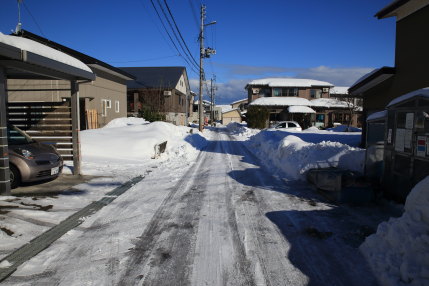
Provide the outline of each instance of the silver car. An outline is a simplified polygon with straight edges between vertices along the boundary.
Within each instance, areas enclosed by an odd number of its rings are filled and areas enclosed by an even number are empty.
[[[38,143],[23,131],[12,125],[8,125],[7,131],[8,135],[8,142],[9,162],[11,187],[15,188],[23,182],[32,182],[52,179],[56,178],[61,174],[63,166],[63,160],[54,147],[46,144]]]

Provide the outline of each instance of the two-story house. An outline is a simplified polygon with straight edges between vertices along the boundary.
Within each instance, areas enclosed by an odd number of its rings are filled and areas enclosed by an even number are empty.
[[[90,67],[92,71],[96,74],[96,79],[92,81],[88,81],[80,84],[79,92],[80,104],[80,130],[102,127],[115,118],[127,117],[126,102],[126,81],[133,79],[133,76],[102,61],[50,40],[37,35],[23,29],[19,33],[11,36],[21,37],[32,40],[69,55],[81,61]],[[26,79],[12,79],[7,81],[9,93],[8,94],[10,102],[34,101],[39,102],[60,102],[70,100],[70,83],[64,80]]]
[[[122,70],[136,77],[135,80],[128,81],[127,85],[128,103],[128,112],[132,114],[139,114],[143,116],[149,113],[155,113],[163,116],[165,121],[173,123],[177,125],[185,125],[189,117],[193,107],[189,82],[185,67],[121,67]]]
[[[383,19],[391,17],[396,17],[396,34],[395,57],[395,66],[378,68],[360,79],[350,87],[349,92],[351,95],[363,98],[363,117],[366,118],[373,113],[384,110],[387,104],[393,99],[410,92],[429,86],[429,39],[427,35],[429,24],[429,0],[398,0],[393,2],[378,12],[375,16],[379,19]],[[365,135],[365,127],[362,134]]]
[[[349,114],[350,104],[344,101],[334,98],[330,98],[330,89],[335,86],[328,82],[309,79],[287,78],[267,78],[250,81],[245,88],[247,90],[249,106],[263,106],[267,108],[269,112],[269,121],[296,120],[305,128],[310,126],[325,127],[329,127],[338,124],[346,124],[351,121],[344,115]],[[357,124],[357,120],[352,121]]]

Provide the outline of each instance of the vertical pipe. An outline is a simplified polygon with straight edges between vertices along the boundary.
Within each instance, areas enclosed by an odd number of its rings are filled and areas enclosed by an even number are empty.
[[[80,141],[79,135],[80,127],[79,104],[79,87],[76,81],[72,79],[71,84],[71,102],[72,124],[72,133],[73,155],[73,175],[80,175],[81,167]]]
[[[6,78],[3,67],[0,67],[0,195],[10,195],[11,193],[10,179],[9,160],[8,150],[7,127],[7,115],[6,117],[7,109],[7,101],[6,82]]]
[[[203,36],[204,25],[204,21],[205,7],[203,4],[201,7],[201,16],[200,37],[200,67],[199,74],[200,72],[199,87],[199,131],[201,132],[203,129],[203,105],[202,101],[203,77],[203,66],[204,48],[204,44],[203,40],[204,34]]]

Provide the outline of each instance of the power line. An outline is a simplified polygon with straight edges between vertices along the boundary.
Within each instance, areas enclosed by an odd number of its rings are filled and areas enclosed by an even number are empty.
[[[197,9],[196,8],[192,1],[193,0],[188,0],[189,6],[190,4],[192,14],[197,27],[197,29],[199,29],[199,25]]]
[[[159,6],[163,14],[169,25],[172,32],[180,46],[184,54],[191,63],[197,68],[198,68],[198,65],[195,60],[190,53],[188,54],[182,43],[183,42],[186,46],[186,43],[185,42],[180,40],[178,34],[175,29],[174,29],[172,24],[161,3],[160,0],[157,0]],[[173,21],[175,20],[173,19],[172,19]]]
[[[153,7],[160,21],[171,42],[178,53],[185,61],[193,71],[197,74],[198,74],[198,71],[194,69],[193,65],[184,57],[182,55],[179,49],[172,38],[160,15],[154,3],[153,4],[153,0],[150,0]]]
[[[38,28],[40,32],[42,35],[43,36],[46,38],[47,38],[45,34],[43,32],[40,26],[35,18],[31,12],[28,8],[24,1],[22,1],[22,3],[24,6],[24,7],[31,17]]]
[[[141,62],[150,61],[164,59],[176,57],[180,56],[180,54],[176,54],[176,55],[167,56],[154,58],[146,59],[135,60],[121,61],[110,61],[110,63],[124,63]]]
[[[189,50],[188,46],[183,38],[183,37],[172,14],[167,2],[164,0],[164,2],[170,15],[171,19],[172,19],[177,31],[178,32],[180,37],[188,52],[188,53],[196,65],[198,66],[198,64],[194,57],[192,55],[190,51]]]

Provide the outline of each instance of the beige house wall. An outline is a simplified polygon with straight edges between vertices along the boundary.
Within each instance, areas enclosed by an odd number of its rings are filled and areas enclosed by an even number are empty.
[[[231,122],[236,122],[240,123],[242,122],[240,113],[236,110],[231,110],[231,111],[223,113],[222,116],[222,124],[225,125],[226,125]]]
[[[101,76],[97,76],[96,80],[88,83],[83,83],[79,85],[79,95],[81,99],[85,101],[85,110],[97,110],[99,127],[102,127],[115,118],[126,117],[127,113],[126,86],[124,81],[118,82]],[[10,102],[25,101],[45,101],[50,102],[57,101],[61,101],[66,98],[70,98],[70,90],[45,90],[48,89],[70,89],[70,84],[68,81],[56,80],[8,80],[8,99]],[[33,91],[17,91],[22,89],[33,90]],[[35,91],[34,90],[46,89],[43,91]]]

